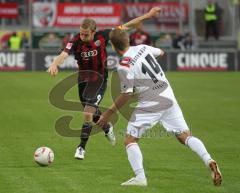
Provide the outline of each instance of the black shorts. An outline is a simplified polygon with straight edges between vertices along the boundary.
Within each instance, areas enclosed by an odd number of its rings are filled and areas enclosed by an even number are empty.
[[[107,85],[107,80],[102,81],[104,82],[99,81],[89,82],[82,82],[78,83],[78,87],[79,97],[81,102],[83,106],[88,105],[92,106],[97,107],[101,101],[104,95]]]

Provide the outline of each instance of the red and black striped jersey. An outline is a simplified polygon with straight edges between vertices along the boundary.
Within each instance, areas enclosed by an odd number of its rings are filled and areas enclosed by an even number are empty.
[[[64,50],[66,52],[69,54],[73,54],[75,58],[77,61],[79,67],[79,71],[84,70],[84,73],[79,73],[81,74],[79,78],[82,80],[91,81],[95,81],[99,78],[97,74],[98,73],[101,75],[106,80],[108,76],[107,65],[107,53],[106,49],[109,39],[109,34],[111,30],[112,29],[105,29],[107,30],[98,31],[94,36],[94,37],[93,41],[87,43],[82,41],[81,41],[79,32],[77,35],[74,36],[74,37],[66,46]],[[91,71],[97,72],[97,73],[91,73],[93,72]],[[94,77],[93,74],[96,74]],[[89,73],[86,72],[89,71]]]

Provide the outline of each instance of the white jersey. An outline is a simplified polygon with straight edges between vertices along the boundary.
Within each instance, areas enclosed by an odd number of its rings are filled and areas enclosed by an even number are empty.
[[[173,103],[177,103],[171,87],[161,67],[155,58],[161,55],[163,51],[160,49],[145,45],[131,46],[124,55],[122,61],[118,66],[118,70],[119,76],[121,83],[121,93],[131,93],[135,92],[139,94],[139,100],[138,107],[143,107],[152,106],[156,107],[156,110],[162,110],[167,109],[171,107]],[[151,111],[155,109],[154,107]]]

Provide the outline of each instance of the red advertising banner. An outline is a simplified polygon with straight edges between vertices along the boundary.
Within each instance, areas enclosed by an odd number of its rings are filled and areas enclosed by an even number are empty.
[[[121,4],[93,4],[87,3],[89,4],[75,3],[60,3],[56,4],[52,3],[40,3],[38,2],[33,4],[33,25],[36,27],[54,26],[59,27],[79,27],[82,20],[87,17],[90,17],[95,20],[98,26],[115,26],[121,24],[121,16],[122,8]]]
[[[162,3],[137,3],[139,4],[133,3],[129,3],[125,5],[125,9],[126,14],[125,14],[128,20],[131,19],[138,17],[144,14],[150,10],[151,8],[156,6],[161,7],[161,12],[159,16],[156,20],[156,21],[160,23],[171,24],[177,23],[180,21],[187,22],[188,18],[188,4],[185,3],[181,4],[177,2],[164,2]]]
[[[18,4],[16,3],[0,3],[0,18],[10,18],[14,19],[18,17]]]
[[[82,20],[87,17],[90,17],[95,20],[98,26],[113,26],[118,25],[120,24],[121,14],[121,5],[119,4],[90,4],[68,3],[60,3],[58,4],[57,13],[57,18],[55,22],[55,26],[79,26]]]

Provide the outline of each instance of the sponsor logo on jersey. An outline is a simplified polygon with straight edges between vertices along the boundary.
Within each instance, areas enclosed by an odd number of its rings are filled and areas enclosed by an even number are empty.
[[[101,41],[99,40],[95,41],[94,44],[98,47],[101,45]]]
[[[88,60],[90,58],[88,57],[93,57],[97,55],[98,53],[98,51],[96,50],[92,50],[87,52],[83,52],[82,51],[81,56],[84,60]]]
[[[71,49],[73,44],[74,43],[68,43],[67,42],[66,49]]]
[[[130,63],[132,59],[130,57],[127,57],[123,58],[120,64],[122,66],[128,67],[129,68],[130,67]]]

